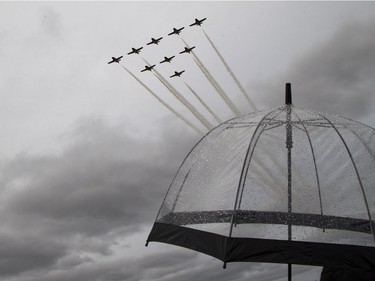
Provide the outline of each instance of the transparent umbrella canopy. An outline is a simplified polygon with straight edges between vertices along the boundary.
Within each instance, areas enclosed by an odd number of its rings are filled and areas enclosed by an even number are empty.
[[[216,257],[225,263],[244,261],[329,266],[341,268],[375,269],[375,240],[373,219],[375,215],[375,130],[361,123],[333,115],[295,107],[291,104],[290,84],[287,84],[286,105],[275,109],[256,112],[224,122],[211,131],[198,142],[184,160],[173,180],[162,204],[147,241],[157,241],[189,248]]]

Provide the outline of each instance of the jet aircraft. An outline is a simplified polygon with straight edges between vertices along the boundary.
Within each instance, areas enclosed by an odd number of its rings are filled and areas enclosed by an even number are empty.
[[[184,28],[185,27],[183,27],[179,29],[173,28],[173,32],[169,33],[168,35],[173,35],[174,34],[179,35]]]
[[[152,40],[148,43],[146,44],[149,45],[154,44],[158,45],[158,44],[163,37],[161,37],[157,39],[153,38],[150,39]]]
[[[156,65],[149,66],[145,65],[145,69],[141,70],[141,72],[147,71],[151,71],[155,66]]]
[[[171,61],[175,56],[169,57],[169,58],[165,56],[163,61],[160,62],[160,64],[166,62],[170,63]]]
[[[190,48],[185,47],[185,49],[181,52],[178,54],[189,53],[196,47],[194,46]]]
[[[174,77],[178,77],[176,76],[180,77],[183,72],[185,72],[185,70],[183,70],[179,72],[175,71],[174,70],[174,74],[171,76],[170,77],[170,78]]]
[[[108,62],[108,64],[114,63],[115,62],[119,63],[121,59],[123,56],[121,56],[117,58],[113,57],[112,56],[112,61]]]
[[[206,21],[206,18],[204,18],[200,20],[196,19],[195,18],[195,22],[192,24],[189,25],[191,26],[195,26],[193,25],[201,26],[201,24],[202,24],[205,19]]]
[[[142,47],[138,48],[139,49],[135,48],[132,48],[132,51],[128,53],[128,55],[133,54],[139,54],[142,48],[143,50],[143,47]]]

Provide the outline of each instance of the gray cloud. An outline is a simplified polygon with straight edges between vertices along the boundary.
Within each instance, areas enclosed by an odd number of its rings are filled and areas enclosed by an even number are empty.
[[[249,280],[268,281],[281,280],[286,277],[287,269],[286,265],[250,263],[238,263],[228,264],[227,270],[222,268],[222,262],[205,255],[186,249],[182,249],[178,247],[171,246],[166,248],[162,248],[156,253],[152,253],[139,257],[117,257],[110,259],[94,262],[86,258],[86,262],[81,262],[83,257],[75,256],[67,256],[62,259],[67,266],[60,266],[64,262],[59,262],[60,268],[50,268],[49,271],[26,276],[16,280],[29,281],[56,281],[81,280],[100,281],[104,280],[113,281],[119,281],[123,280],[132,281],[142,280],[165,281],[180,280],[184,281],[191,280],[204,281],[209,280],[228,281],[244,281]],[[312,269],[308,267],[299,267],[294,267],[294,274],[307,273]],[[305,279],[293,278],[297,281],[316,280],[320,272],[316,270],[309,274],[312,279]]]
[[[375,22],[365,24],[354,22],[344,26],[325,42],[316,47],[297,60],[287,73],[281,74],[278,78],[262,83],[258,83],[257,87],[264,102],[270,105],[280,105],[283,100],[284,82],[292,82],[294,105],[302,107],[311,108],[345,116],[349,118],[357,118],[362,117],[370,113],[374,104],[375,74]]]
[[[10,190],[18,181],[25,186],[19,187],[19,191],[8,194],[5,206],[14,213],[40,216],[46,219],[64,220],[72,227],[83,228],[78,231],[105,231],[111,224],[128,225],[143,223],[145,219],[151,219],[149,208],[154,208],[161,203],[154,198],[160,199],[175,170],[176,154],[182,155],[174,144],[167,146],[159,142],[173,143],[173,135],[169,134],[170,140],[159,140],[155,141],[137,140],[118,132],[119,128],[111,128],[99,120],[90,120],[85,124],[81,123],[76,130],[76,140],[68,149],[58,156],[20,156],[4,168],[4,179],[3,186]],[[89,225],[84,224],[86,220],[90,221]],[[180,140],[175,143],[183,145]],[[74,221],[79,222],[74,227]]]
[[[62,256],[66,254],[66,247],[57,241],[54,240],[47,237],[39,237],[32,234],[32,229],[29,234],[21,233],[0,234],[0,249],[1,253],[0,260],[0,276],[7,276],[17,274],[36,269],[50,267],[57,261],[58,257]]]
[[[122,127],[109,125],[97,118],[86,118],[78,122],[73,131],[66,135],[70,143],[60,155],[32,155],[22,154],[7,163],[3,163],[1,182],[2,189],[0,193],[2,229],[10,234],[0,238],[6,240],[7,248],[2,251],[1,267],[8,268],[1,274],[14,274],[32,270],[55,266],[65,268],[90,263],[90,258],[82,258],[78,253],[84,253],[110,257],[113,253],[111,249],[115,240],[119,237],[123,238],[139,230],[142,225],[152,223],[167,188],[178,166],[197,136],[191,136],[182,129],[170,128],[151,139],[137,139],[125,133]]]

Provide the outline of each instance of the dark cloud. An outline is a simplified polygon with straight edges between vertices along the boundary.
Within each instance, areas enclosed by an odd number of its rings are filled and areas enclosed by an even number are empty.
[[[296,106],[309,108],[341,115],[351,118],[357,118],[365,116],[371,112],[374,104],[375,74],[375,22],[365,24],[356,22],[344,26],[325,42],[319,46],[312,49],[302,57],[297,60],[287,73],[283,73],[276,79],[271,79],[264,83],[258,83],[259,97],[269,105],[279,105],[283,102],[284,82],[291,82],[293,90],[293,101]]]
[[[25,233],[18,233],[0,234],[0,250],[1,254],[0,259],[0,276],[7,276],[17,274],[21,274],[24,272],[36,269],[50,267],[56,262],[59,257],[66,254],[66,247],[59,242],[47,237],[41,237],[33,235],[32,230],[27,234]],[[12,232],[11,228],[8,232]]]
[[[155,210],[159,204],[163,194],[176,169],[176,154],[181,155],[175,144],[185,145],[181,140],[173,141],[174,135],[169,133],[170,139],[164,138],[157,140],[137,140],[120,132],[120,128],[111,128],[99,120],[89,120],[80,124],[75,131],[73,144],[60,155],[56,156],[20,156],[4,167],[4,187],[11,189],[18,181],[23,185],[19,190],[8,195],[5,205],[13,214],[23,214],[49,220],[64,221],[63,228],[86,233],[96,234],[107,231],[117,225],[121,226],[141,224],[146,220],[152,219],[154,215],[150,210]]]
[[[100,281],[104,280],[109,281],[135,281],[139,280],[170,281],[178,280],[185,281],[191,280],[204,281],[208,280],[227,281],[244,281],[248,280],[267,281],[272,281],[285,279],[287,274],[287,265],[250,263],[238,263],[228,264],[226,269],[222,269],[222,262],[208,256],[189,250],[173,246],[159,248],[158,253],[151,252],[141,257],[116,257],[111,259],[94,262],[86,258],[86,262],[81,262],[83,258],[76,255],[64,257],[64,263],[65,267],[62,266],[63,262],[59,262],[59,268],[52,268],[47,272],[26,276],[19,280],[26,281],[57,281],[80,280]],[[312,270],[308,267],[295,266],[293,270],[294,274],[305,273]],[[310,273],[311,279],[292,279],[297,281],[308,280],[317,280],[320,271]]]
[[[72,132],[66,135],[70,144],[58,155],[33,155],[23,154],[8,162],[3,164],[1,182],[1,213],[2,229],[10,235],[1,237],[9,248],[3,249],[1,267],[8,268],[1,274],[14,274],[38,268],[47,268],[52,265],[65,268],[88,263],[90,259],[80,257],[77,253],[93,254],[97,256],[111,256],[113,243],[119,237],[123,238],[136,232],[145,224],[151,225],[167,188],[184,156],[196,140],[197,136],[190,135],[191,131],[172,127],[168,128],[149,139],[138,139],[126,133],[123,127],[109,125],[97,118],[85,118],[80,121]]]

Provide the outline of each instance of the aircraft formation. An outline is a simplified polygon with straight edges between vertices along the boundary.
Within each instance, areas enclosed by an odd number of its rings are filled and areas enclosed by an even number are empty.
[[[173,28],[172,32],[168,34],[168,36],[175,35],[180,35],[180,34],[185,27],[180,27],[182,28]],[[156,39],[152,37],[150,42],[146,43],[146,45],[154,45],[152,44],[158,45],[163,38],[163,37],[156,38]],[[136,48],[132,47],[130,52],[127,53],[127,55],[137,54],[141,54],[140,53],[143,48],[143,47]],[[207,19],[205,18],[204,18],[200,20],[199,19],[195,19],[194,23],[193,23],[188,26],[201,26],[203,22]],[[172,59],[176,57],[174,55],[170,57],[164,56],[163,60],[159,62],[159,64],[166,63],[166,62],[171,63]],[[178,54],[191,53],[195,46],[191,47],[186,47]],[[114,63],[115,62],[119,63],[123,57],[124,56],[121,56],[117,58],[116,57],[112,57],[112,59],[108,64]],[[141,72],[150,71],[155,67],[155,65],[149,66],[145,65],[145,69],[141,70]],[[183,72],[185,72],[185,70],[179,72],[177,71],[169,78],[176,77],[180,77]]]
[[[192,104],[158,71],[156,63],[151,64],[143,58],[140,54],[144,47],[159,44],[163,37],[155,38],[151,36],[151,40],[145,44],[147,46],[141,47],[133,47],[126,55],[139,55],[146,64],[140,72],[151,72],[167,89],[175,98],[189,110],[205,129],[210,130],[215,126]],[[168,63],[171,64],[173,59],[179,55],[190,54],[197,67],[202,73],[231,111],[234,116],[240,116],[241,113],[231,99],[226,93],[197,55],[193,50],[197,47],[195,46],[189,46],[180,35],[186,27],[179,28],[173,28],[172,32],[168,33],[168,36],[179,35],[185,46],[178,54],[164,57],[163,59],[159,60],[158,64]],[[140,79],[123,65],[120,62],[123,56],[113,57],[107,64],[119,63],[121,67],[141,85],[166,108],[178,118],[195,131],[200,134],[205,133],[201,129],[191,122],[165,101]],[[204,35],[231,77],[245,97],[250,105],[257,111],[256,107],[231,69],[221,54],[216,46],[206,32],[202,29]],[[181,78],[188,90],[196,97],[197,101],[207,110],[216,122],[220,124],[222,122],[220,119],[210,107],[194,89]],[[180,77],[185,72],[185,68],[181,70],[175,70],[168,78]],[[197,19],[189,25],[190,27],[202,25],[206,18],[201,19]]]

